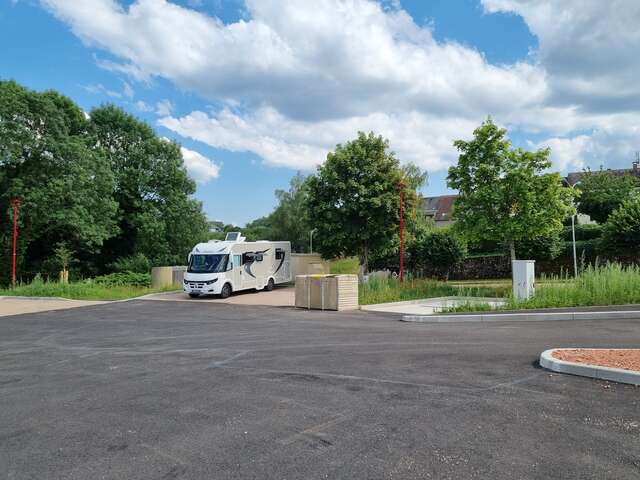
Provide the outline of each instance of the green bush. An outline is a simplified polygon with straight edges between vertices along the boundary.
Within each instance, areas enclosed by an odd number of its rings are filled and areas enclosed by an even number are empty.
[[[126,257],[122,257],[113,262],[110,266],[114,272],[124,272],[145,273],[149,273],[151,269],[151,264],[149,260],[145,255],[139,253],[134,255]]]
[[[601,239],[592,239],[590,240],[584,240],[576,241],[576,253],[578,257],[594,258],[600,253],[601,245]],[[562,254],[568,257],[572,257],[573,253],[573,243],[570,241],[564,241],[563,244],[563,249]]]
[[[96,277],[85,282],[106,286],[125,286],[148,287],[150,286],[151,279],[151,275],[148,273],[120,272],[110,274]]]
[[[439,277],[447,278],[452,268],[464,260],[467,254],[466,244],[450,229],[438,229],[429,231],[415,241],[409,251],[410,262],[411,266],[420,270],[430,270]]]
[[[576,241],[582,241],[593,240],[597,239],[601,237],[603,232],[603,226],[599,224],[584,224],[582,225],[575,225],[575,231]],[[572,228],[570,225],[564,227],[562,233],[562,240],[567,241],[572,241]]]
[[[612,213],[604,226],[603,239],[603,247],[608,250],[617,251],[629,251],[637,252],[640,245],[640,195],[635,195],[629,199],[624,201],[621,206]]]

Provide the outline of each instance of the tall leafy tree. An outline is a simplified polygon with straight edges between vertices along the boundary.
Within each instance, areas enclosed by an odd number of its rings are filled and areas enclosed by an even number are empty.
[[[617,209],[612,212],[604,226],[603,231],[602,243],[605,249],[618,253],[637,253],[640,246],[640,194],[633,194],[620,205]]]
[[[206,238],[207,232],[206,220],[199,202],[190,197],[195,191],[195,182],[188,177],[178,144],[158,137],[148,125],[114,106],[108,105],[90,111],[90,130],[97,140],[96,147],[104,151],[113,172],[115,183],[114,197],[118,205],[119,233],[106,243],[103,262],[109,263],[120,257],[126,257],[142,253],[155,264],[183,262],[193,244]]]
[[[113,199],[114,177],[104,154],[87,131],[87,122],[83,113],[71,100],[52,91],[42,93],[31,91],[11,81],[1,81],[0,87],[0,241],[2,245],[2,263],[8,264],[11,239],[10,198],[19,198],[22,202],[19,219],[18,263],[22,272],[31,273],[41,270],[48,259],[54,256],[55,244],[64,242],[77,253],[83,267],[90,271],[93,262],[103,243],[117,231],[115,219],[117,205]]]
[[[602,223],[606,222],[611,213],[619,207],[626,200],[630,198],[632,194],[640,189],[640,179],[630,174],[618,175],[610,171],[602,170],[595,172],[588,170],[581,177],[578,187],[581,192],[578,205],[578,211],[587,215],[597,222]]]
[[[292,249],[297,252],[302,252],[306,251],[308,243],[310,229],[306,206],[307,188],[305,178],[301,173],[297,173],[290,181],[290,186],[288,190],[276,190],[275,194],[278,201],[278,205],[270,216],[270,222],[272,226],[272,233],[274,241],[282,239],[291,241]]]
[[[306,182],[304,177],[299,171],[290,181],[289,190],[276,190],[275,195],[277,199],[277,204],[272,213],[267,216],[259,218],[248,224],[242,229],[247,238],[257,240],[261,239],[282,240],[290,241],[294,252],[305,252],[308,248],[308,241],[310,228],[307,216],[306,203]]]
[[[457,229],[470,241],[495,240],[508,244],[512,260],[516,259],[515,242],[549,236],[561,231],[563,219],[572,213],[572,190],[562,186],[560,175],[556,173],[544,173],[551,165],[548,148],[532,152],[511,148],[511,143],[506,137],[506,130],[497,127],[490,118],[474,131],[473,139],[469,141],[458,140],[454,144],[460,153],[457,165],[450,168],[448,174],[448,187],[459,190],[459,196],[454,206],[454,217]]]
[[[409,218],[414,215],[418,204],[417,188],[426,181],[426,175],[414,166],[402,167],[384,138],[371,133],[359,132],[357,138],[344,144],[337,145],[335,151],[328,154],[326,162],[318,168],[316,174],[309,177],[308,184],[307,206],[310,225],[318,230],[315,237],[319,252],[325,257],[348,256],[358,256],[366,273],[371,255],[389,248],[397,234],[399,217],[399,189],[404,189],[405,210]]]

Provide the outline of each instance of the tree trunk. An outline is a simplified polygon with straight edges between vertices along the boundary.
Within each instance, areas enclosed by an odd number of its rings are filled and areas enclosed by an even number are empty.
[[[509,244],[510,248],[510,253],[512,263],[516,259],[515,244],[513,240],[511,240]]]
[[[368,274],[368,244],[365,240],[362,245],[362,251],[360,257],[359,282],[362,283],[364,282],[364,276]]]

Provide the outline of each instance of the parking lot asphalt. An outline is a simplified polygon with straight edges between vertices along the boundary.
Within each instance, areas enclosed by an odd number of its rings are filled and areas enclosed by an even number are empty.
[[[340,313],[195,302],[136,301],[0,318],[0,479],[375,479],[379,478],[488,479],[538,478],[543,479],[631,479],[640,477],[640,388],[557,374],[539,368],[536,362],[542,350],[560,346],[636,347],[639,340],[640,322],[631,320],[460,324],[406,324],[393,315],[362,312]]]

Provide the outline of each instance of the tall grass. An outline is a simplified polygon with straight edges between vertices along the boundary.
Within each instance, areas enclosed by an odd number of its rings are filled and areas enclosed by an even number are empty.
[[[511,297],[504,309],[542,308],[607,305],[617,305],[631,303],[640,303],[640,267],[634,265],[625,267],[617,263],[609,263],[605,265],[587,266],[575,280],[566,276],[562,277],[556,276],[550,278],[557,281],[538,284],[535,296],[525,301],[519,301]]]
[[[372,304],[450,296],[491,297],[504,297],[507,292],[507,287],[503,286],[487,287],[467,287],[450,284],[446,282],[429,279],[421,279],[407,278],[402,285],[397,278],[391,277],[387,279],[379,278],[371,278],[359,287],[359,296],[360,304]]]
[[[42,280],[40,277],[36,277],[30,284],[18,284],[15,289],[0,290],[0,296],[22,296],[45,297],[57,297],[82,300],[119,300],[137,297],[147,294],[179,289],[181,287],[177,286],[161,289],[152,289],[146,286],[132,285],[111,285],[98,283],[90,280],[64,284],[58,282]]]
[[[617,263],[609,263],[604,265],[586,266],[577,278],[568,277],[568,274],[546,277],[537,282],[535,295],[527,300],[518,300],[509,295],[506,304],[498,310],[510,310],[533,309],[589,306],[604,306],[640,303],[640,266],[623,266]],[[489,306],[485,304],[465,304],[447,308],[446,312],[468,312],[488,310]]]
[[[358,257],[348,257],[344,258],[333,259],[329,262],[331,274],[358,274],[360,266]]]

